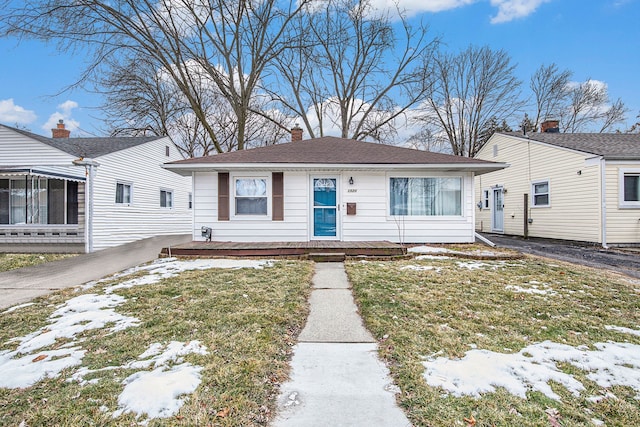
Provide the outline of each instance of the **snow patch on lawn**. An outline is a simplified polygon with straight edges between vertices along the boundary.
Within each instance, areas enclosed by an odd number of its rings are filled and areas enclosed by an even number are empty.
[[[439,260],[452,259],[452,257],[440,255],[418,255],[420,256],[415,256],[414,260]]]
[[[640,336],[640,330],[636,330],[624,327],[614,326],[610,325],[606,325],[605,328],[606,330],[610,330],[614,331],[633,335],[638,336]]]
[[[3,312],[1,313],[4,314],[9,313],[21,308],[24,308],[35,304],[31,302],[29,303],[27,303],[14,306],[9,308]]]
[[[425,246],[418,246],[414,247],[408,248],[408,252],[413,253],[430,254],[447,253],[452,252],[448,249],[439,247]]]
[[[147,265],[137,267],[127,270],[126,276],[141,271],[147,271],[147,275],[122,282],[105,288],[105,293],[109,294],[119,289],[125,289],[133,287],[158,283],[160,280],[173,277],[185,271],[204,270],[216,268],[223,269],[236,269],[247,268],[260,269],[273,266],[273,261],[267,260],[246,260],[224,259],[209,259],[181,260],[174,258],[164,258]]]
[[[434,270],[436,273],[441,271],[441,267],[429,266],[411,265],[407,265],[400,268],[400,270],[425,271]]]
[[[595,382],[601,387],[606,388],[616,385],[627,386],[640,392],[640,345],[628,343],[595,343],[596,350],[589,350],[582,346],[576,348],[568,345],[545,341],[541,343],[531,345],[514,354],[506,354],[483,350],[469,350],[463,359],[453,360],[443,357],[428,360],[423,363],[426,369],[423,377],[429,385],[442,388],[455,396],[468,395],[478,397],[483,393],[495,392],[496,387],[503,387],[512,394],[525,399],[527,391],[538,391],[555,400],[560,400],[560,396],[551,390],[548,382],[553,381],[565,386],[568,391],[577,396],[586,388],[571,375],[559,370],[556,363],[561,362],[569,363],[582,370],[588,371],[587,378]]]
[[[524,287],[516,285],[509,285],[505,286],[505,290],[511,290],[516,293],[523,293],[541,295],[555,295],[558,293],[552,289],[549,285],[545,284],[538,285],[537,282],[529,282],[530,287]]]

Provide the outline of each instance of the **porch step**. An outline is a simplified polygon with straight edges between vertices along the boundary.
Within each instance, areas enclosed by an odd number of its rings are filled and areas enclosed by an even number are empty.
[[[343,262],[346,258],[346,253],[332,252],[330,253],[308,253],[308,259],[317,262]]]

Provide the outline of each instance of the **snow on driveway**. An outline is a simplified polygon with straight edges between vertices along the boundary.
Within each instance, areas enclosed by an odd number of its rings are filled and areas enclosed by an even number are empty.
[[[86,331],[106,328],[107,324],[111,333],[140,325],[139,319],[117,313],[116,308],[126,302],[125,298],[113,292],[119,289],[154,284],[165,278],[176,276],[185,271],[219,268],[230,269],[247,268],[260,269],[273,266],[273,262],[266,260],[246,260],[212,259],[180,260],[173,258],[164,258],[147,265],[132,268],[97,282],[90,282],[80,288],[87,289],[107,280],[122,279],[119,283],[106,287],[103,294],[94,293],[77,296],[60,305],[49,317],[47,325],[23,337],[16,337],[8,342],[20,342],[14,351],[0,351],[0,388],[27,388],[46,378],[57,378],[64,369],[81,365],[86,351],[81,348],[82,339],[77,337]],[[182,396],[193,392],[199,384],[201,368],[184,362],[182,357],[188,354],[207,354],[207,349],[196,340],[188,343],[172,342],[166,345],[159,343],[152,344],[138,359],[122,366],[109,366],[93,370],[82,367],[78,368],[69,380],[83,384],[94,383],[98,380],[85,381],[84,377],[88,374],[105,370],[122,369],[139,369],[123,381],[124,389],[118,399],[118,409],[112,413],[114,417],[131,412],[138,417],[146,415],[147,419],[168,417],[176,414],[184,402]],[[55,350],[47,350],[62,337],[71,341]],[[32,304],[24,304],[7,309],[3,314],[24,308]],[[127,276],[140,272],[147,272],[144,276],[126,280]]]

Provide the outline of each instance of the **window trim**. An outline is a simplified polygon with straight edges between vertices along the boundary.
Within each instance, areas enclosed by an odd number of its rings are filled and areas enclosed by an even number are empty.
[[[551,208],[551,190],[550,179],[546,179],[540,179],[531,181],[530,188],[531,193],[530,200],[530,208]],[[535,197],[541,195],[545,194],[547,195],[547,204],[535,204]],[[547,193],[535,193],[535,186],[540,184],[547,184]]]
[[[175,204],[174,201],[174,192],[172,189],[164,188],[160,188],[160,203],[159,205],[161,209],[173,209]],[[164,206],[163,205],[163,200],[165,204],[166,205],[166,194],[170,194],[170,206]],[[165,199],[163,199],[163,193],[165,193]]]
[[[481,210],[490,210],[491,208],[491,194],[492,192],[490,188],[483,188],[482,190],[481,199],[482,205]]]
[[[229,181],[230,181],[229,190],[229,201],[230,219],[235,220],[271,220],[272,216],[272,183],[271,174],[263,173],[245,173],[238,174],[231,174]],[[265,180],[266,186],[266,203],[267,207],[266,214],[236,214],[236,182],[240,179],[261,179]]]
[[[619,176],[618,181],[618,207],[622,209],[640,209],[640,201],[624,201],[625,192],[624,181],[625,176],[629,175],[633,176],[637,176],[640,181],[640,169],[634,168],[620,168],[618,176]]]
[[[116,181],[115,192],[115,205],[120,206],[131,206],[133,203],[133,184],[132,182],[122,181],[118,181],[120,180]],[[129,188],[129,202],[118,202],[117,199],[117,191],[119,185],[128,186]]]
[[[399,219],[406,222],[415,221],[423,221],[427,220],[432,221],[442,221],[465,220],[465,214],[466,210],[465,201],[465,175],[461,174],[441,175],[403,174],[401,173],[386,173],[386,212],[387,220],[397,221]],[[395,215],[391,214],[391,178],[426,178],[445,179],[456,178],[460,180],[460,215]]]

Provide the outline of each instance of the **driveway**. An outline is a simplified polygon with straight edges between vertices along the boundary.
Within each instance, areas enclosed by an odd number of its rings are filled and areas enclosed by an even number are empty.
[[[640,280],[640,251],[609,249],[604,249],[600,246],[593,245],[577,242],[537,238],[530,238],[526,240],[521,237],[484,233],[479,233],[500,247],[514,249],[529,254],[537,255],[601,269],[606,269],[627,275]]]
[[[34,298],[63,288],[80,285],[87,282],[99,279],[125,269],[156,259],[162,248],[184,243],[191,240],[191,235],[169,235],[155,237],[141,240],[115,247],[39,265],[9,271],[0,273],[0,309],[29,301]]]

